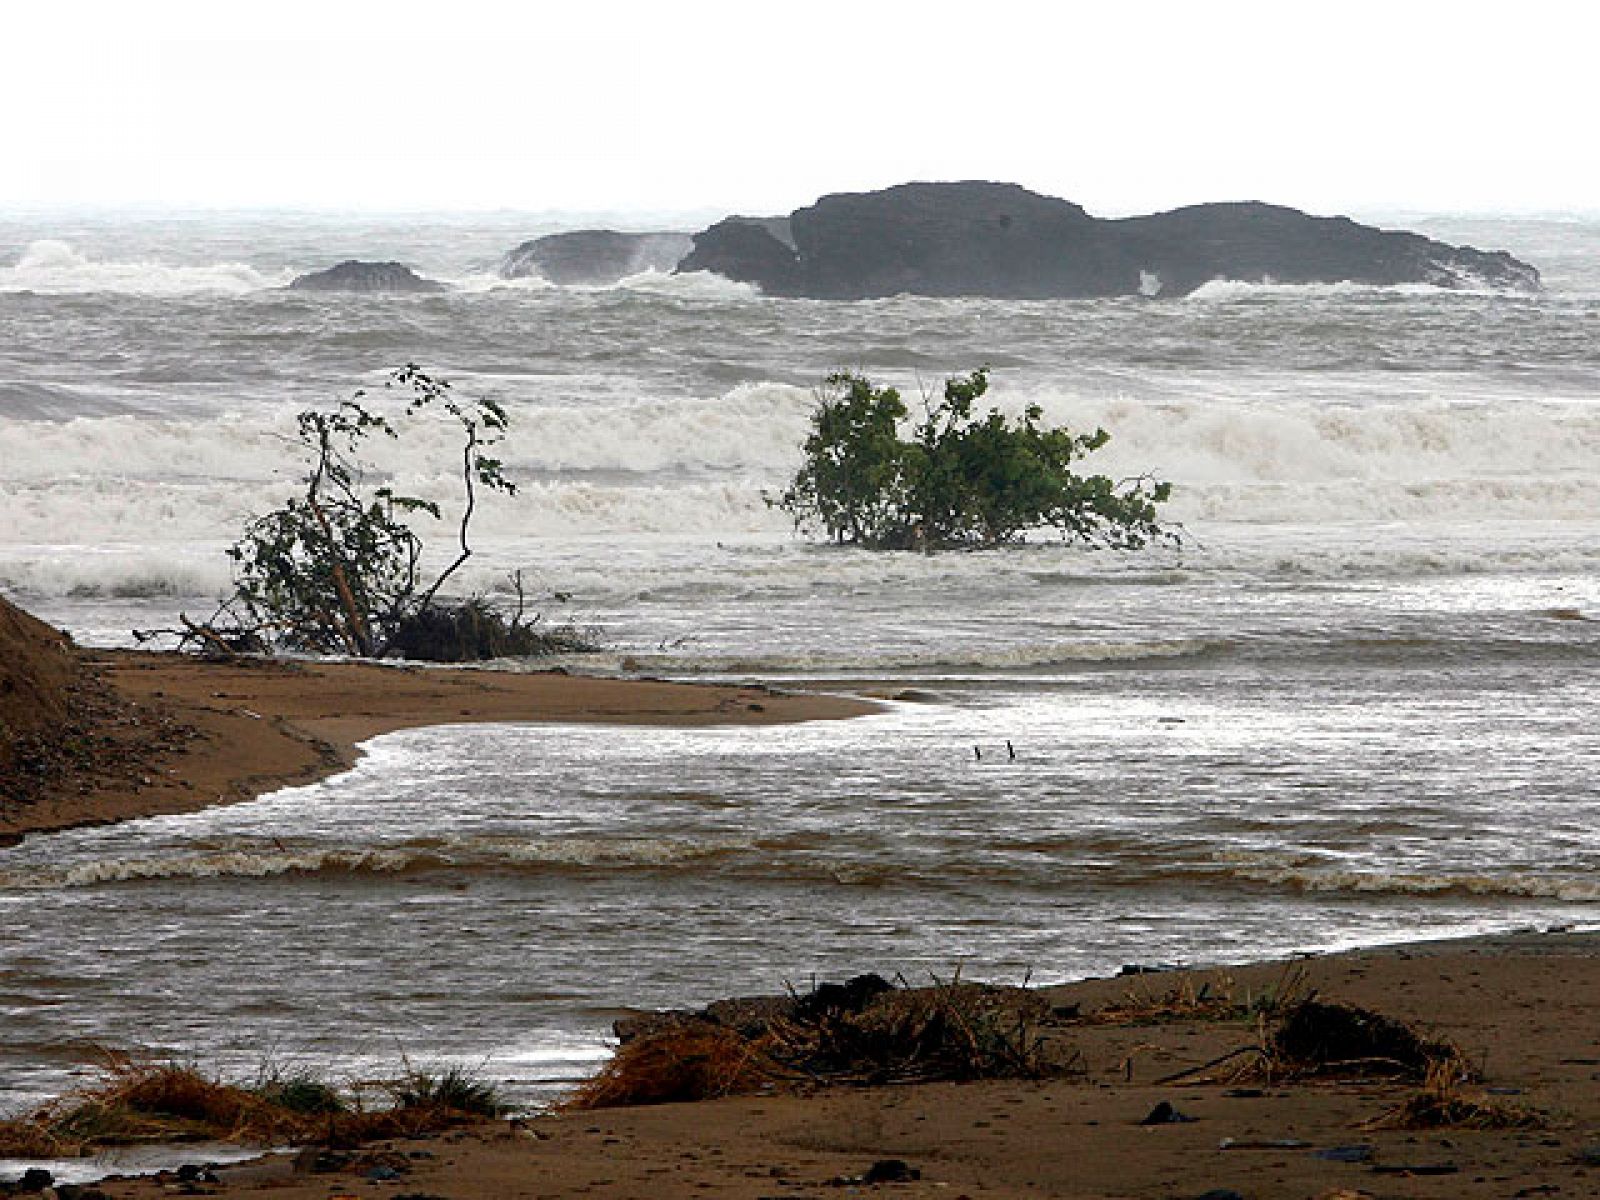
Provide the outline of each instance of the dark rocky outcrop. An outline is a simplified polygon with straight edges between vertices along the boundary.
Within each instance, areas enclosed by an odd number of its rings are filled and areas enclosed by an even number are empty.
[[[507,279],[536,276],[556,284],[606,286],[628,277],[650,270],[671,273],[691,247],[690,234],[677,232],[628,233],[609,230],[581,230],[543,236],[523,243],[506,255],[499,272]]]
[[[1076,205],[1007,183],[908,183],[877,192],[827,196],[785,218],[729,218],[696,235],[679,271],[706,270],[756,285],[770,295],[854,300],[905,293],[936,296],[977,295],[1025,299],[1187,294],[1212,279],[1290,283],[1351,282],[1379,285],[1422,283],[1446,287],[1486,286],[1528,291],[1539,288],[1538,271],[1508,255],[1450,246],[1413,233],[1386,231],[1341,218],[1314,217],[1290,208],[1255,203],[1209,204],[1124,220],[1096,219]]]
[[[737,281],[754,283],[769,295],[800,296],[812,294],[798,253],[791,238],[782,237],[778,231],[789,232],[789,218],[748,218],[735,216],[726,219],[693,237],[693,250],[678,263],[678,272],[709,271]]]
[[[294,290],[333,292],[397,293],[440,293],[449,290],[445,284],[419,276],[410,268],[398,262],[370,262],[347,260],[328,269],[299,276],[289,286]]]
[[[1502,251],[1490,253],[1445,244],[1411,232],[1382,230],[1341,217],[1313,217],[1292,208],[1259,203],[1199,204],[1151,216],[1106,222],[1131,257],[1159,277],[1162,293],[1185,294],[1212,280],[1222,278],[1251,282],[1312,283],[1345,281],[1374,285],[1421,283],[1447,288],[1487,286],[1525,291],[1539,290],[1539,272]]]

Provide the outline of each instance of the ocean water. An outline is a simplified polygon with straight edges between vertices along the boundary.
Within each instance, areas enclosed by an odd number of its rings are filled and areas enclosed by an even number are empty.
[[[91,644],[127,645],[132,630],[208,612],[229,581],[223,551],[245,521],[294,487],[293,414],[375,384],[407,360],[505,404],[514,422],[506,457],[521,494],[483,507],[467,584],[492,590],[522,569],[547,615],[598,627],[607,647],[574,668],[919,696],[861,720],[758,730],[479,726],[414,730],[375,740],[350,774],[229,808],[44,837],[0,852],[0,1109],[61,1090],[107,1045],[181,1057],[246,1075],[270,1058],[360,1079],[412,1061],[467,1063],[535,1104],[603,1057],[608,1023],[629,1006],[687,1005],[865,971],[1056,981],[1140,963],[1205,963],[1482,930],[1596,923],[1600,882],[1600,221],[1412,218],[1411,228],[1524,256],[1545,273],[1539,298],[1413,288],[1209,286],[1187,300],[1030,303],[904,298],[846,305],[774,300],[715,277],[640,276],[600,290],[498,280],[499,256],[546,226],[520,218],[0,218],[0,590]],[[872,554],[804,542],[762,500],[795,470],[816,383],[831,369],[858,368],[915,393],[985,363],[999,404],[1114,434],[1098,468],[1172,479],[1183,545],[1115,555],[1049,541],[988,554]],[[337,297],[283,291],[294,274],[348,257],[397,258],[455,286],[441,297]],[[409,489],[449,498],[448,441],[424,430],[373,467]]]

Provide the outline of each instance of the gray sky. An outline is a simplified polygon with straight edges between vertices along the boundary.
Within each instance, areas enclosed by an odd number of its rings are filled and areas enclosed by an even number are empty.
[[[545,5],[464,0],[142,0],[138,3],[10,0],[0,20],[7,52],[0,73],[0,209],[83,206],[784,212],[825,192],[871,188],[909,179],[1000,178],[1075,200],[1100,213],[1148,211],[1206,199],[1264,199],[1322,211],[1370,209],[1600,211],[1600,156],[1593,144],[1592,34],[1584,3],[1346,3],[1129,0],[875,4],[867,0],[612,2]]]

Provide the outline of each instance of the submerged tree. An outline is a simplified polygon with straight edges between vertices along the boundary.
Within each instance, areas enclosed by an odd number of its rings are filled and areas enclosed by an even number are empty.
[[[829,375],[812,416],[812,431],[804,445],[805,462],[783,494],[771,502],[789,513],[800,530],[819,529],[834,541],[878,549],[938,549],[969,545],[992,546],[1014,541],[1030,529],[1049,527],[1084,543],[1134,549],[1157,537],[1174,538],[1157,520],[1157,506],[1169,498],[1172,485],[1144,476],[1118,481],[1103,475],[1079,475],[1071,464],[1105,445],[1110,437],[1102,428],[1085,435],[1041,424],[1042,408],[1031,404],[1016,421],[994,408],[975,416],[975,406],[988,390],[988,369],[982,369],[946,380],[941,397],[925,399],[925,414],[906,440],[899,431],[909,412],[898,391],[851,371]]]
[[[585,640],[571,629],[535,630],[538,618],[525,622],[521,577],[513,576],[519,602],[509,618],[480,596],[449,605],[440,601],[441,590],[473,555],[469,534],[481,491],[514,495],[516,489],[493,450],[505,437],[509,417],[492,398],[462,400],[447,383],[409,364],[391,374],[384,388],[407,394],[397,417],[380,415],[360,390],[332,411],[308,410],[297,415],[297,436],[309,461],[302,490],[277,509],[250,521],[242,537],[227,551],[234,564],[234,593],[209,625],[185,622],[184,640],[221,651],[265,649],[274,645],[305,652],[375,658],[392,655],[449,660],[544,653],[586,648]],[[360,452],[371,437],[398,439],[410,419],[429,411],[453,425],[459,447],[460,500],[454,557],[431,577],[423,570],[424,544],[410,522],[424,518],[442,522],[445,513],[438,502],[368,483]]]

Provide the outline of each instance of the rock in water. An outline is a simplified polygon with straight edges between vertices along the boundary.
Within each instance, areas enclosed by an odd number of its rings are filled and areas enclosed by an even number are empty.
[[[544,236],[523,243],[506,255],[499,272],[507,279],[537,276],[555,284],[605,286],[648,270],[671,273],[691,248],[690,234],[678,232],[631,233],[608,230],[582,230]]]
[[[975,295],[1022,299],[1185,295],[1213,279],[1289,283],[1427,284],[1452,288],[1479,286],[1525,291],[1539,290],[1539,272],[1506,253],[1451,246],[1411,233],[1380,230],[1339,217],[1322,219],[1285,207],[1254,203],[1200,205],[1149,216],[1110,221],[1093,217],[1079,206],[1003,182],[909,183],[876,192],[827,196],[785,218],[729,218],[696,235],[679,271],[706,270],[758,286],[769,295],[848,300],[903,294],[940,296]]]
[[[370,262],[347,260],[328,269],[299,276],[288,286],[294,290],[333,292],[397,293],[440,293],[449,290],[445,284],[419,276],[409,266],[396,262]]]
[[[1154,215],[1109,222],[1130,258],[1159,280],[1160,294],[1186,294],[1216,279],[1289,284],[1349,282],[1381,286],[1414,283],[1450,288],[1489,287],[1536,293],[1541,285],[1537,270],[1502,251],[1490,253],[1445,244],[1411,232],[1383,230],[1341,217],[1314,217],[1291,208],[1259,203],[1229,203],[1192,206]]]
[[[681,273],[708,271],[736,281],[754,283],[771,296],[802,296],[808,294],[800,256],[794,243],[789,217],[757,218],[733,216],[692,237],[692,250],[679,262],[677,270]]]

